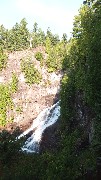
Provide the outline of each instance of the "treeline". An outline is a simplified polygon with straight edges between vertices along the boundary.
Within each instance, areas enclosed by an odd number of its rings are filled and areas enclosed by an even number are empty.
[[[41,65],[45,63],[48,68],[48,71],[51,72],[59,70],[62,68],[62,62],[63,62],[66,55],[67,43],[67,34],[65,33],[64,32],[61,40],[60,40],[58,35],[51,32],[50,28],[48,28],[46,34],[45,33],[41,28],[39,28],[37,23],[35,22],[33,26],[33,30],[30,32],[27,27],[27,23],[25,18],[23,18],[19,24],[17,22],[10,30],[6,29],[2,24],[0,27],[0,70],[5,67],[6,60],[5,55],[3,52],[5,50],[12,52],[10,51],[17,51],[26,49],[30,48],[34,48],[40,46],[44,46],[47,54],[48,55],[46,61],[42,62],[41,61]]]
[[[35,22],[33,26],[33,30],[30,32],[27,27],[27,22],[25,18],[23,18],[20,23],[16,23],[10,30],[6,29],[2,24],[0,27],[0,46],[4,49],[6,49],[11,51],[15,50],[13,51],[19,50],[26,49],[30,47],[35,47],[39,45],[45,45],[46,40],[48,37],[51,41],[52,45],[56,45],[60,40],[58,35],[57,34],[53,35],[50,29],[51,28],[48,28],[46,34],[45,33],[41,28],[39,28],[37,23]],[[63,35],[64,38],[65,34],[65,32]]]

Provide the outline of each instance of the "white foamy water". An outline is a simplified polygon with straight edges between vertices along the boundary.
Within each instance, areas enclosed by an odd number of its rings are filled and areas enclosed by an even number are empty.
[[[18,138],[19,140],[22,137],[26,136],[28,134],[33,131],[33,134],[29,137],[25,143],[25,144],[22,148],[22,150],[28,152],[28,153],[37,152],[39,151],[39,144],[41,140],[42,134],[46,128],[50,126],[55,123],[58,119],[60,115],[60,109],[59,102],[58,102],[52,106],[47,108],[43,110],[33,122],[32,126],[20,135]]]

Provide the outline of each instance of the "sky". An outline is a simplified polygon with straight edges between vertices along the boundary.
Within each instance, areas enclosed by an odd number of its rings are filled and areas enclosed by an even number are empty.
[[[20,23],[21,19],[24,18],[25,18],[28,24],[28,29],[31,30],[33,29],[33,26],[36,21],[37,23],[39,28],[41,28],[45,33],[49,26],[52,32],[52,33],[57,34],[61,37],[62,37],[63,33],[66,33],[69,38],[70,36],[72,31],[73,23],[74,16],[78,14],[78,10],[82,4],[83,2],[83,0],[38,0],[0,0],[0,25],[3,24],[5,28],[9,29],[13,27],[16,23],[16,22]]]

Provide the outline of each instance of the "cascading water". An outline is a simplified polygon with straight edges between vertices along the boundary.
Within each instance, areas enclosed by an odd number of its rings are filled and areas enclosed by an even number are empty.
[[[57,103],[52,106],[47,108],[43,110],[33,122],[32,126],[27,130],[21,134],[18,138],[19,140],[22,137],[27,135],[33,131],[32,135],[26,140],[25,144],[22,148],[22,150],[27,152],[28,153],[39,152],[39,145],[42,135],[42,134],[46,128],[55,123],[58,119],[60,115],[60,106],[58,101]]]

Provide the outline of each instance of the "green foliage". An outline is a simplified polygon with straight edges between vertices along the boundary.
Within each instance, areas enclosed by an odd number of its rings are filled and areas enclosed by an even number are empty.
[[[67,128],[67,132],[70,132],[75,125],[76,121],[75,120],[75,110],[74,106],[75,102],[75,90],[76,92],[75,85],[75,79],[74,74],[72,71],[69,75],[68,73],[68,77],[66,74],[62,80],[62,88],[60,93],[61,101],[61,120],[62,118],[61,128],[65,129],[66,128]]]
[[[28,40],[29,34],[29,32],[27,28],[27,23],[24,17],[19,24],[17,22],[14,27],[13,25],[13,28],[9,30],[8,35],[8,45],[7,49],[12,51],[13,50],[20,50],[28,48],[29,44]]]
[[[23,112],[23,108],[21,106],[17,106],[16,108],[16,112],[21,113]]]
[[[4,53],[2,47],[0,50],[0,71],[4,68],[6,67],[7,61],[7,55]]]
[[[43,60],[43,56],[41,52],[36,52],[35,57],[38,61],[42,61]]]
[[[29,58],[25,59],[22,59],[21,64],[21,68],[23,73],[24,72],[26,80],[26,84],[27,83],[30,85],[34,83],[35,83],[39,84],[42,78],[41,75],[38,70],[34,67],[34,63],[30,61],[32,60]]]
[[[41,45],[41,46],[45,44],[45,35],[44,30],[43,32],[41,28],[38,28],[38,25],[35,21],[33,28],[33,32],[31,33],[32,39],[32,47],[36,47],[40,45]]]
[[[16,139],[16,137],[19,131],[20,133],[20,130],[19,129],[15,129],[13,133],[12,134],[5,130],[4,129],[1,133],[0,131],[0,163],[1,161],[4,165],[9,163],[9,165],[13,158],[17,159],[15,158],[17,157],[19,153],[19,149],[20,151],[24,141],[24,139],[22,138],[19,140]]]
[[[26,178],[35,179],[43,179],[41,180],[48,179],[61,179],[68,180],[66,179],[74,180],[79,177],[82,179],[82,175],[86,172],[87,168],[95,169],[95,163],[94,165],[95,160],[95,155],[93,149],[89,149],[89,148],[84,152],[83,150],[77,154],[76,149],[76,143],[79,135],[80,135],[77,130],[69,136],[65,136],[61,143],[62,145],[60,150],[59,150],[55,153],[46,152],[42,154],[19,154],[19,149],[20,149],[19,145],[21,145],[18,141],[18,143],[14,141],[14,137],[13,139],[10,137],[7,134],[5,139],[3,135],[3,138],[4,144],[2,143],[1,149],[2,151],[5,146],[6,150],[7,151],[3,151],[3,156],[1,156],[2,161],[4,164],[2,168],[3,177],[7,177],[5,179],[9,178],[10,179],[28,179]],[[8,142],[10,138],[10,140],[12,139],[12,141],[10,141],[10,144]],[[7,163],[9,162],[9,166],[7,166],[8,164]],[[11,157],[11,162],[10,160]]]
[[[5,126],[7,122],[6,121],[6,117],[7,117],[6,113],[8,108],[12,109],[13,105],[11,97],[10,90],[9,86],[5,85],[2,85],[1,83],[0,88],[0,125],[4,126],[4,124]]]
[[[16,51],[24,49],[27,49],[30,45],[30,41],[31,39],[31,44],[33,48],[37,47],[38,46],[44,46],[47,38],[50,38],[52,45],[55,45],[60,42],[59,37],[56,33],[54,36],[49,28],[47,30],[47,34],[45,35],[44,31],[40,28],[39,28],[37,23],[36,22],[34,23],[32,32],[29,32],[28,28],[27,27],[27,23],[25,18],[23,18],[20,23],[16,23],[10,30],[6,29],[5,28],[2,24],[0,27],[0,45],[1,47],[6,49],[10,51]]]
[[[55,35],[53,34],[52,33],[49,27],[47,30],[46,39],[49,38],[53,47],[55,45],[58,43],[59,43],[60,39],[59,41],[59,37],[56,33]]]
[[[43,66],[44,62],[43,54],[40,52],[36,52],[35,57],[39,62],[40,60],[40,66]]]
[[[8,85],[2,84],[0,86],[0,124],[1,126],[5,126],[7,123],[12,121],[13,119],[13,117],[10,117],[10,119],[7,119],[7,112],[8,110],[12,110],[13,108],[13,104],[11,96],[11,94],[17,91],[18,87],[18,79],[15,73],[14,72],[12,76],[12,80],[11,84],[6,84]]]
[[[75,25],[74,28],[75,26],[73,33],[75,39],[76,45],[75,49],[76,53],[72,58],[76,58],[75,66],[76,70],[76,84],[78,87],[83,89],[85,93],[85,98],[86,100],[92,107],[98,109],[98,107],[96,108],[95,105],[98,104],[100,95],[101,93],[99,87],[100,87],[101,77],[101,73],[99,69],[99,68],[101,65],[101,61],[100,56],[101,58],[101,53],[99,48],[101,44],[101,43],[100,39],[98,42],[98,38],[100,37],[101,25],[100,27],[101,21],[100,23],[101,10],[100,12],[101,8],[100,6],[96,6],[96,8],[94,3],[91,8],[87,6],[85,6],[82,8],[80,10],[79,16],[76,17],[74,25]]]
[[[12,81],[10,85],[10,86],[12,93],[13,93],[17,92],[18,88],[18,78],[15,73],[12,73]]]
[[[8,43],[8,30],[3,27],[5,26],[1,25],[0,26],[0,47],[4,48],[2,49],[7,49]]]
[[[101,25],[100,27],[101,21],[101,5],[94,2],[91,6],[85,5],[80,9],[79,14],[79,15],[75,17],[74,25],[73,30],[73,37],[71,41],[69,43],[67,55],[67,64],[69,65],[70,71],[74,73],[75,81],[74,83],[75,85],[76,90],[82,90],[84,93],[84,99],[87,104],[95,111],[95,114],[99,114],[99,118],[97,118],[97,119],[101,118],[100,112],[101,98],[100,81],[101,83],[101,72],[99,68],[101,65],[101,52],[99,47],[101,46],[101,42],[99,38],[100,37]],[[67,72],[68,70],[68,65],[67,67]]]
[[[49,54],[50,52],[50,50],[52,47],[51,41],[49,37],[47,37],[46,40],[45,45],[46,49],[46,53]]]
[[[46,51],[48,55],[46,60],[46,64],[48,68],[48,72],[52,72],[54,71],[61,70],[62,68],[62,64],[66,55],[66,49],[64,49],[64,43],[62,42],[60,42],[53,46],[50,39],[49,40],[49,36],[46,40]]]
[[[73,37],[68,44],[67,57],[64,62],[66,66],[67,62],[67,73],[62,82],[61,93],[61,125],[62,141],[64,149],[68,154],[66,157],[68,156],[68,160],[70,159],[74,163],[69,165],[68,174],[70,173],[72,180],[80,176],[82,180],[82,176],[89,168],[95,171],[96,163],[96,158],[101,156],[101,122],[100,124],[101,118],[101,88],[100,90],[101,84],[101,72],[99,67],[101,66],[101,52],[99,47],[101,46],[101,33],[100,35],[101,29],[101,3],[92,2],[92,5],[87,4],[82,7],[79,12],[79,15],[75,17],[74,25],[73,30]],[[78,109],[76,99],[77,92],[81,91],[83,92],[83,101],[86,105],[86,107],[90,107],[94,115],[92,119],[90,120],[89,117],[86,119],[80,119],[83,123],[82,133],[75,135],[75,130],[80,132],[79,128],[81,127],[80,122],[78,124],[77,111]],[[85,127],[84,123],[88,123],[86,126],[91,128],[91,125],[89,121],[93,122],[94,126],[93,125],[94,133],[93,133],[92,145],[90,144],[82,150],[79,146],[79,150],[77,150],[77,143],[79,138],[81,138],[81,142],[85,142],[83,138],[86,130],[86,135],[88,138],[88,133]],[[73,175],[71,172],[71,168],[75,172]],[[83,167],[83,173],[80,169],[80,166]],[[75,157],[75,150],[78,151]],[[73,140],[76,136],[75,142]],[[73,150],[71,145],[71,144],[73,145]],[[92,147],[93,144],[95,148]],[[69,150],[71,152],[68,152],[68,148]],[[89,114],[90,117],[90,111]],[[88,141],[89,143],[89,138]]]
[[[67,41],[67,34],[65,33],[63,33],[62,39],[65,44]]]

